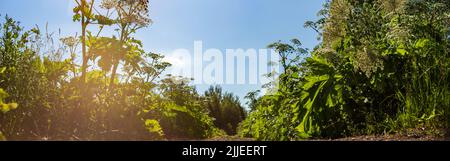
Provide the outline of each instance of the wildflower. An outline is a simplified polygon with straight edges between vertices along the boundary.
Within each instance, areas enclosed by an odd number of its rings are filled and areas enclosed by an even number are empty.
[[[73,47],[77,45],[78,41],[78,39],[74,37],[70,36],[69,37],[63,38],[60,39],[61,42],[65,45],[69,47]]]
[[[108,9],[108,10],[116,7],[118,3],[118,1],[116,0],[103,0],[100,6],[101,8]]]
[[[118,11],[121,12],[122,17],[121,19],[121,23],[131,23],[136,24],[139,26],[144,27],[153,22],[151,20],[149,17],[149,9],[148,0],[119,0],[117,4],[119,7]]]

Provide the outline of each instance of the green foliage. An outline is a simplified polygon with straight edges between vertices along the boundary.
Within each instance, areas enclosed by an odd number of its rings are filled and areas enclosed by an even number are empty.
[[[18,105],[16,104],[18,103],[4,103],[3,100],[8,97],[8,95],[4,90],[0,88],[0,104],[1,108],[0,111],[3,113],[5,113],[11,110],[12,110],[16,109]]]
[[[316,22],[307,22],[304,26],[312,28],[323,36],[323,42],[300,64],[288,64],[290,56],[280,60],[285,70],[279,77],[278,93],[271,95],[265,95],[258,99],[251,97],[253,109],[249,116],[239,127],[239,135],[251,137],[261,140],[294,140],[313,137],[336,137],[354,135],[389,133],[402,133],[410,129],[423,128],[434,134],[442,134],[433,132],[448,128],[449,108],[449,94],[450,58],[448,40],[449,28],[448,13],[449,2],[440,0],[428,1],[413,1],[397,0],[393,1],[363,0],[333,0],[325,5],[320,14],[323,18]],[[282,51],[295,51],[299,56],[302,52],[293,50],[291,45],[275,43],[269,46]]]
[[[76,0],[73,19],[81,24],[81,36],[62,38],[60,43],[55,42],[50,34],[43,36],[39,27],[26,31],[16,21],[6,16],[0,27],[0,111],[0,140],[59,140],[129,140],[202,139],[216,136],[237,134],[244,137],[252,137],[258,140],[295,140],[319,137],[331,138],[358,135],[409,132],[419,128],[430,134],[439,135],[450,125],[450,41],[449,0],[418,1],[414,0],[335,0],[327,2],[318,14],[319,20],[306,22],[304,26],[315,30],[322,41],[312,52],[302,47],[301,41],[295,38],[286,44],[280,41],[267,45],[279,53],[283,73],[270,73],[266,75],[277,80],[263,86],[268,92],[259,97],[259,91],[252,92],[247,95],[250,110],[248,116],[237,98],[232,93],[222,93],[221,87],[211,87],[204,95],[198,94],[190,79],[161,75],[171,64],[163,61],[163,55],[145,51],[142,42],[133,37],[136,32],[152,23],[148,15],[148,1],[103,1],[99,9],[94,1]],[[104,28],[115,26],[118,34],[105,36],[101,34]],[[99,32],[94,34],[87,29],[96,24]],[[80,54],[82,63],[75,61]],[[63,60],[64,54],[70,54],[69,58]],[[122,73],[117,74],[120,65]],[[76,52],[81,45],[81,53]]]
[[[349,87],[345,86],[345,79],[325,60],[318,58],[309,58],[304,65],[309,68],[311,73],[306,73],[304,76],[304,81],[302,86],[301,84],[300,102],[296,103],[294,110],[300,112],[293,118],[296,120],[300,118],[301,122],[296,129],[300,132],[300,136],[310,136],[319,135],[337,136],[341,135],[334,130],[342,128],[342,119],[345,119],[340,112],[344,107],[345,103],[343,94],[345,90],[349,90]],[[332,122],[335,124],[328,124]]]
[[[205,106],[208,110],[209,114],[214,120],[214,124],[219,128],[225,131],[229,135],[235,135],[238,124],[244,120],[246,115],[244,109],[240,104],[239,99],[230,93],[222,93],[222,88],[218,86],[215,87],[211,86],[205,93]]]
[[[0,141],[7,141],[6,137],[3,135],[1,131],[0,132]]]
[[[9,96],[8,93],[6,93],[1,87],[0,90],[0,107],[1,105],[0,110],[3,113],[9,112],[8,111],[16,109],[18,105],[17,103],[4,103],[4,99],[5,99]],[[4,74],[3,73],[6,69],[6,67],[2,67],[4,68],[0,68],[0,74]],[[1,133],[0,131],[0,136],[3,137]],[[4,140],[5,139],[0,139],[0,140]]]
[[[145,122],[146,129],[151,133],[157,133],[161,136],[165,135],[164,134],[162,129],[158,121],[157,120],[153,120],[147,119]]]
[[[209,118],[207,109],[203,106],[201,101],[203,98],[199,96],[193,87],[188,85],[189,80],[175,77],[170,77],[160,81],[163,82],[159,88],[163,97],[157,97],[151,102],[155,102],[149,106],[149,108],[144,111],[147,118],[154,119],[158,119],[166,137],[170,139],[199,139],[223,135],[223,132],[214,126],[213,120],[210,116]]]
[[[208,109],[204,103],[205,97],[198,94],[187,79],[160,78],[162,73],[172,64],[163,61],[163,55],[144,51],[142,42],[131,36],[137,29],[125,31],[121,38],[93,35],[87,30],[85,39],[73,37],[61,38],[61,44],[56,43],[50,33],[43,37],[38,27],[25,32],[12,18],[6,17],[5,22],[1,21],[0,52],[0,103],[2,112],[0,116],[0,128],[2,140],[6,136],[10,140],[153,140],[176,139],[200,139],[224,135],[226,133],[215,126],[213,120],[208,114]],[[84,26],[95,21],[105,25],[118,22],[90,13],[87,8],[83,9],[76,6],[74,19],[82,21]],[[87,51],[81,53],[83,61],[80,66],[76,60],[79,45]],[[124,73],[119,76],[112,75],[120,62]],[[241,107],[233,97],[233,106]],[[127,22],[141,27],[141,22]],[[62,59],[66,53],[71,55],[68,59]],[[111,82],[116,88],[111,88]],[[16,108],[19,103],[22,108]]]

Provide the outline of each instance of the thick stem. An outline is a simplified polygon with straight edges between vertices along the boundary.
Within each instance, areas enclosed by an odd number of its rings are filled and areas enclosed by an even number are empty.
[[[110,82],[109,88],[110,86],[110,91],[113,91],[114,87],[114,82],[116,75],[117,71],[120,61],[120,56],[116,56],[119,57],[116,61],[113,61],[113,66]],[[127,24],[123,24],[122,23],[121,28],[120,43],[118,43],[122,46],[123,46],[123,42],[124,43],[127,36],[127,34],[126,36],[127,31],[125,31],[127,26]],[[124,52],[122,49],[121,52]]]
[[[112,74],[110,80],[110,86],[109,84],[110,88],[110,91],[112,91],[114,87],[114,81],[115,79],[118,66],[118,63],[114,64],[113,67]]]
[[[82,71],[81,82],[84,84],[86,81],[87,62],[88,58],[87,60],[86,46],[85,33],[86,27],[84,26],[86,26],[83,22],[82,33],[82,60],[83,58],[82,67]]]
[[[81,40],[82,46],[82,71],[81,80],[81,84],[83,84],[86,82],[86,78],[87,62],[88,58],[87,60],[86,45],[86,30],[87,24],[85,20],[85,14],[82,10],[81,15],[82,14],[81,18],[83,19],[81,20],[82,26]],[[83,0],[81,2],[81,8],[83,9],[85,7],[85,3],[87,3]]]

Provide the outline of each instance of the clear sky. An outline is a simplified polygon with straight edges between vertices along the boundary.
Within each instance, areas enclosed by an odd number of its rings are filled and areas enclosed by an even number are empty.
[[[162,53],[169,56],[176,49],[183,48],[193,50],[194,41],[203,41],[203,49],[216,48],[225,52],[225,49],[250,48],[258,49],[265,48],[268,44],[280,40],[287,41],[293,38],[297,38],[301,40],[305,47],[312,49],[317,44],[316,33],[310,29],[303,28],[303,23],[308,20],[317,20],[316,14],[321,8],[325,0],[150,0],[150,16],[154,22],[150,27],[141,30],[136,34],[137,38],[143,41],[145,49],[149,51]],[[80,32],[78,24],[72,21],[72,10],[73,4],[72,0],[0,0],[0,14],[3,16],[7,14],[19,21],[28,29],[36,25],[44,28],[47,22],[50,31],[57,31],[61,29],[62,35],[73,35]],[[243,98],[247,92],[259,89],[261,85],[223,85],[224,90],[238,95],[244,104]],[[197,89],[202,93],[210,85],[197,85]]]

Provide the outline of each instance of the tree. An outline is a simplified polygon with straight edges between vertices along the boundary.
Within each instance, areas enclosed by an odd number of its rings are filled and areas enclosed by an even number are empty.
[[[257,103],[259,102],[260,97],[258,97],[258,96],[260,92],[260,90],[255,90],[257,91],[253,91],[248,93],[247,94],[244,98],[250,101],[247,102],[247,103],[250,109],[250,112],[254,111],[258,105]]]
[[[213,87],[212,85],[205,93],[205,105],[209,112],[209,114],[214,120],[214,124],[219,128],[224,130],[227,134],[232,135],[236,134],[236,130],[239,123],[244,120],[246,116],[244,108],[242,107],[238,98],[230,93],[222,93],[222,87],[218,86]]]
[[[160,95],[153,98],[152,103],[145,111],[146,118],[152,120],[158,120],[166,138],[175,140],[180,139],[201,139],[223,135],[223,132],[214,125],[213,120],[208,114],[207,108],[202,104],[203,98],[198,94],[193,86],[189,85],[191,79],[181,77],[169,76],[168,78],[162,79],[158,89],[160,91]]]

